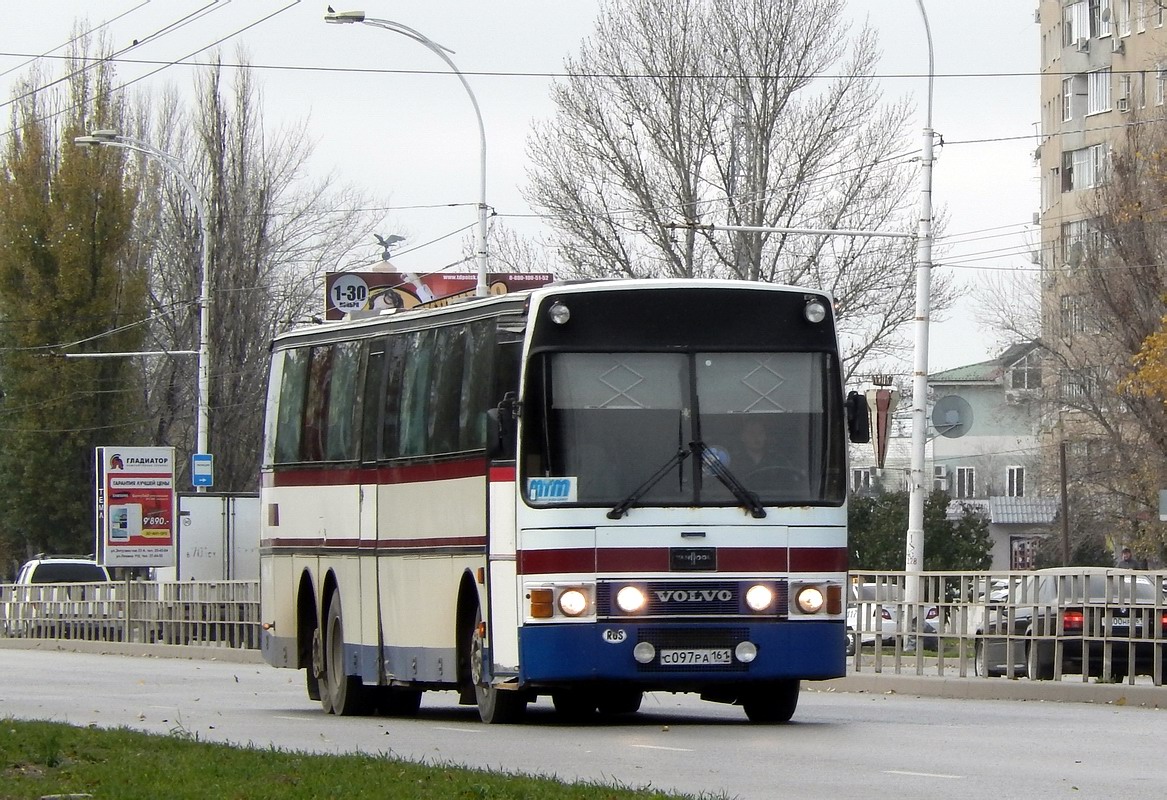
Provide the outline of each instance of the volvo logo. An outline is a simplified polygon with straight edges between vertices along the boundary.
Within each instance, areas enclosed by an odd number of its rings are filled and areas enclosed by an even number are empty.
[[[733,599],[733,592],[728,589],[703,589],[699,590],[663,590],[653,591],[660,603],[698,603],[727,602]]]

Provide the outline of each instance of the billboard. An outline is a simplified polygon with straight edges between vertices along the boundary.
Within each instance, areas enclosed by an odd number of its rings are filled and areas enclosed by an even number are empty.
[[[407,309],[435,307],[474,296],[477,283],[477,273],[440,273],[421,275],[405,272],[372,270],[360,272],[327,273],[326,280],[325,319],[342,320],[346,314],[391,309]],[[555,279],[550,273],[489,273],[486,278],[489,294],[496,295],[543,286]]]
[[[98,447],[96,451],[96,519],[98,560],[106,566],[152,567],[173,565],[175,537],[174,449],[169,447]]]

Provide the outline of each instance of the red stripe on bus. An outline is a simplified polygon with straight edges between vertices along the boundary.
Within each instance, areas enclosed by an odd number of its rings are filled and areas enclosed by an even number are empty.
[[[491,467],[489,471],[489,480],[492,482],[514,482],[516,479],[516,468],[513,466],[503,466],[501,467]]]
[[[527,575],[565,573],[619,573],[670,572],[669,548],[574,548],[549,550],[526,550],[518,552],[518,572]],[[789,560],[785,548],[718,548],[717,553],[718,572],[843,572],[847,570],[848,556],[846,548],[797,548],[789,551]]]
[[[446,547],[450,548],[455,547],[462,548],[471,547],[486,548],[486,536],[462,536],[460,537],[434,537],[407,539],[365,540],[346,538],[331,538],[327,539],[282,537],[263,540],[261,546],[275,548],[322,549],[352,550],[353,549],[384,551],[427,549]]]
[[[369,467],[328,467],[284,468],[264,473],[263,482],[266,487],[322,486],[415,483],[473,477],[486,477],[486,466],[483,458],[410,465]]]

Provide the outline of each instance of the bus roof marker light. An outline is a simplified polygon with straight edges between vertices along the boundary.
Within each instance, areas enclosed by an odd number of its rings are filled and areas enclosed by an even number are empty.
[[[822,323],[828,313],[825,304],[819,299],[815,298],[808,301],[804,309],[804,315],[807,320],[814,324]]]
[[[548,308],[548,314],[551,321],[558,325],[566,324],[569,320],[571,315],[569,308],[565,304],[560,301],[556,301]]]

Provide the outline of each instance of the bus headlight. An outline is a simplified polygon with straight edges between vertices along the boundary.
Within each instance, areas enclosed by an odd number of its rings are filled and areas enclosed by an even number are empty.
[[[814,324],[821,323],[826,317],[827,312],[826,307],[820,299],[810,299],[804,308],[804,315],[807,320]]]
[[[569,320],[571,315],[568,307],[560,301],[556,301],[548,308],[548,314],[551,321],[558,325],[566,324]]]
[[[558,605],[561,612],[565,615],[571,617],[577,617],[582,615],[588,610],[589,604],[588,594],[583,589],[575,588],[571,588],[563,591],[559,594],[558,601]]]
[[[774,595],[771,588],[763,584],[757,584],[750,587],[746,592],[745,599],[747,606],[753,611],[759,612],[764,611],[770,608],[774,601]]]
[[[634,613],[639,611],[645,606],[647,599],[643,591],[637,587],[633,586],[624,586],[617,592],[616,599],[616,603],[619,609],[626,613]]]
[[[819,612],[823,608],[825,601],[823,593],[819,587],[815,586],[805,586],[800,588],[796,596],[796,601],[798,609],[805,614],[814,614]]]

